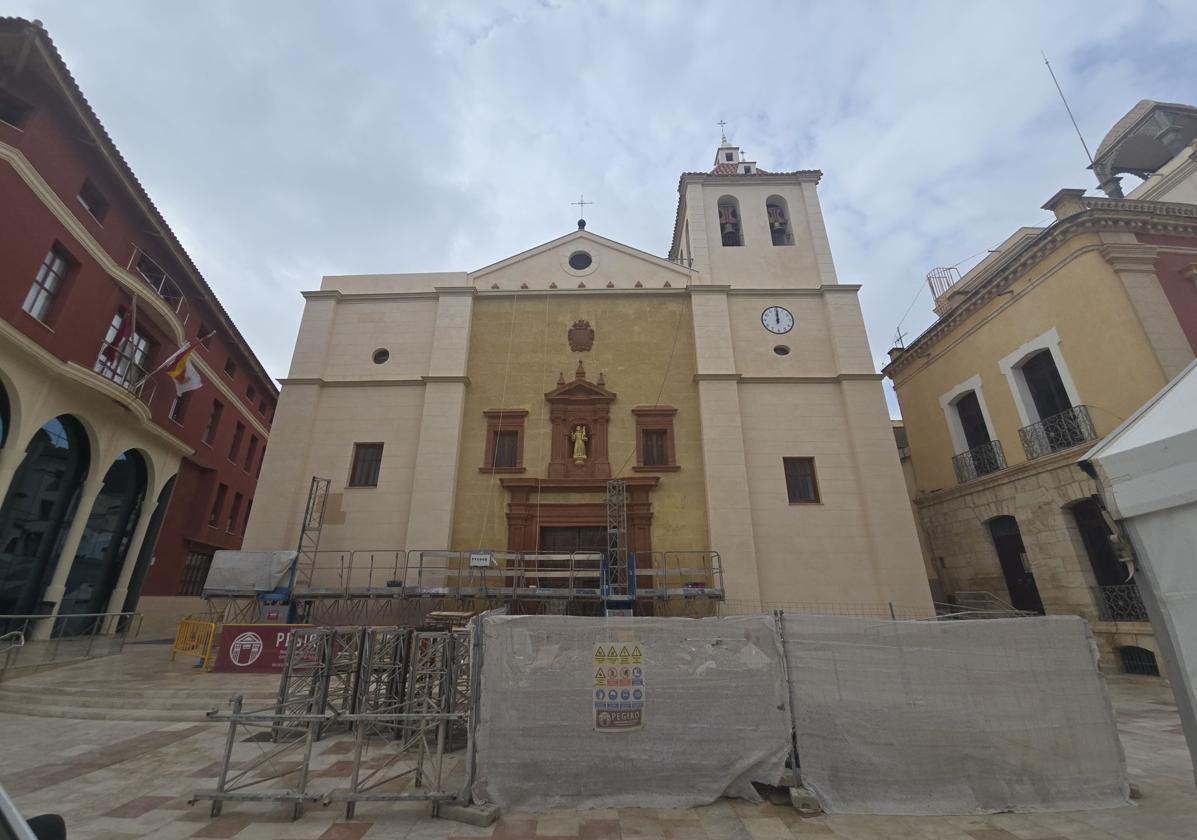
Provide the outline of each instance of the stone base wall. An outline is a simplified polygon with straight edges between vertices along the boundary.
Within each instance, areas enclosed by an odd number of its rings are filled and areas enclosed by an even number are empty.
[[[1017,521],[1026,554],[1047,614],[1079,614],[1093,624],[1104,666],[1116,672],[1121,670],[1117,649],[1124,644],[1135,644],[1155,651],[1150,625],[1134,623],[1134,627],[1145,628],[1150,643],[1122,639],[1127,634],[1097,629],[1101,626],[1127,628],[1127,623],[1100,622],[1092,568],[1070,506],[1097,494],[1096,483],[1074,464],[1081,449],[1073,449],[1044,458],[1028,462],[952,489],[924,496],[915,500],[919,518],[928,538],[931,554],[948,599],[963,591],[987,591],[1008,602],[1009,594],[987,523],[995,517],[1009,515]],[[1142,640],[1145,633],[1135,632],[1132,637]]]

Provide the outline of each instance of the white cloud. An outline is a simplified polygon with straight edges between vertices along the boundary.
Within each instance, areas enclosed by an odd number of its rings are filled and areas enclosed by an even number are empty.
[[[317,287],[321,273],[473,269],[572,229],[579,191],[592,201],[591,230],[661,255],[668,248],[679,172],[708,168],[723,117],[733,138],[767,169],[821,168],[824,210],[841,279],[864,284],[862,299],[874,353],[880,359],[926,272],[1001,242],[1015,227],[1045,218],[1038,206],[1060,187],[1095,184],[1039,53],[1048,53],[1091,147],[1138,98],[1192,100],[1197,22],[1188,3],[821,3],[427,2],[419,4],[165,3],[80,4],[16,0],[14,13],[41,18],[110,132],[270,371],[284,376],[302,307],[299,290]],[[932,320],[925,292],[904,326],[913,335]]]

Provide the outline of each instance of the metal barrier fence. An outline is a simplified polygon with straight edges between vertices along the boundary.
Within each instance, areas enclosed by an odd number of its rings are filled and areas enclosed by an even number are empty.
[[[142,616],[134,612],[114,612],[53,615],[0,615],[0,631],[5,639],[11,639],[6,645],[0,645],[0,670],[91,658],[120,653],[128,637],[138,633]]]
[[[211,800],[211,816],[219,816],[225,801],[288,802],[292,807],[292,819],[301,817],[305,804],[343,802],[350,819],[358,802],[428,801],[439,802],[468,802],[480,650],[480,616],[468,628],[448,630],[347,627],[302,628],[292,631],[276,704],[264,709],[245,711],[240,696],[233,698],[230,712],[211,711],[208,718],[230,724],[215,789],[195,792],[189,801]],[[313,767],[313,745],[329,732],[343,727],[353,734],[353,747],[347,761],[336,761],[328,768]],[[308,782],[319,774],[326,790],[310,791]],[[453,759],[454,739],[464,739],[464,753]],[[237,745],[249,742],[256,746],[251,750]]]
[[[216,637],[217,623],[207,618],[198,618],[194,616],[187,616],[177,624],[175,639],[171,648],[171,662],[179,654],[200,658],[204,671],[209,667],[212,650]]]

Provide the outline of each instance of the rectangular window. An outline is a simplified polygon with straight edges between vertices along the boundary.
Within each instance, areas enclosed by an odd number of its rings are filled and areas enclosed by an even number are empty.
[[[112,318],[93,369],[108,379],[128,388],[132,388],[139,383],[147,373],[147,359],[151,351],[151,345],[149,339],[139,331],[130,332],[132,325],[125,323],[126,319],[132,319],[130,313],[120,310]]]
[[[77,197],[79,201],[98,222],[102,223],[108,210],[109,206],[107,201],[99,190],[90,180],[86,179]]]
[[[264,399],[259,402],[258,407],[258,411],[261,416],[265,417],[267,410],[267,403]]]
[[[247,532],[251,514],[253,499],[251,498],[247,503],[244,523],[242,532],[243,534]]]
[[[226,359],[224,367],[224,372],[231,378],[235,377],[237,366],[235,361],[231,356]]]
[[[202,439],[204,444],[211,445],[215,437],[221,417],[224,405],[215,399],[206,425]]]
[[[349,486],[356,487],[368,487],[377,486],[383,449],[383,443],[354,443],[353,460],[349,482]]]
[[[814,459],[809,457],[786,457],[783,461],[789,503],[818,503],[820,500],[815,471]]]
[[[217,527],[223,507],[228,488],[225,484],[221,483],[218,486],[211,511],[208,523],[210,527]]]
[[[33,106],[3,91],[0,91],[0,120],[16,128],[22,128]]]
[[[663,429],[644,429],[642,433],[643,437],[643,466],[663,466],[669,463],[666,439],[667,432]]]
[[[241,507],[243,503],[243,495],[237,491],[234,495],[225,530],[229,533],[235,533],[236,526],[239,520]]]
[[[494,468],[513,468],[518,466],[518,431],[514,430],[495,431],[495,443]]]
[[[243,467],[246,472],[249,472],[254,461],[259,441],[256,435],[251,435]]]
[[[211,342],[214,332],[207,324],[201,323],[197,331],[197,342],[206,349],[210,349]]]
[[[250,382],[247,387],[246,391],[246,395],[251,403],[256,399],[256,388],[254,383]]]
[[[241,442],[245,431],[245,425],[237,421],[235,428],[228,455],[228,459],[234,463],[237,459],[239,454]]]
[[[182,424],[189,401],[190,392],[185,392],[183,395],[174,397],[169,410],[169,417],[172,421]]]
[[[22,305],[23,310],[43,323],[47,322],[54,300],[61,290],[66,275],[73,261],[63,249],[56,245],[48,253],[40,267]]]
[[[255,473],[255,479],[260,478],[262,467],[264,460],[266,448],[267,447],[263,446],[262,454],[260,459],[258,460],[257,467]]]
[[[196,552],[189,552],[186,557],[185,564],[180,579],[177,595],[182,596],[201,596],[213,557],[212,555]]]

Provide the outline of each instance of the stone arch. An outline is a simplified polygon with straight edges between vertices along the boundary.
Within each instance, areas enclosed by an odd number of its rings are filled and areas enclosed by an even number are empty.
[[[82,421],[74,415],[64,414],[49,419],[30,437],[23,456],[0,506],[0,614],[25,614],[36,608],[59,560],[61,545],[71,525],[93,457],[93,443]]]
[[[766,212],[773,246],[794,245],[794,240],[791,216],[785,198],[779,195],[770,195],[766,200]]]
[[[83,535],[71,565],[58,611],[60,615],[103,613],[115,588],[135,531],[147,493],[149,470],[147,458],[138,449],[128,449],[118,455],[104,473],[102,486],[88,513]],[[90,631],[94,618],[62,622],[60,632],[64,635]]]
[[[20,421],[20,413],[19,394],[11,379],[4,371],[0,369],[0,453],[6,448],[9,440],[17,438],[14,432]]]
[[[744,245],[743,224],[738,199],[730,195],[722,195],[717,202],[717,212],[722,244],[727,247],[738,247]]]

